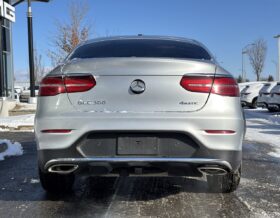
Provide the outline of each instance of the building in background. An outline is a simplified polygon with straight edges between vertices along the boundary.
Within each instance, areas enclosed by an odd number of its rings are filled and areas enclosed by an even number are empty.
[[[0,40],[1,44],[0,47],[0,53],[2,57],[0,61],[0,97],[13,97],[14,89],[14,79],[13,58],[12,35],[12,23],[15,22],[15,10],[13,6],[11,5],[16,1],[8,0],[0,0],[0,8],[1,6],[0,15],[0,21],[1,25],[0,32]]]

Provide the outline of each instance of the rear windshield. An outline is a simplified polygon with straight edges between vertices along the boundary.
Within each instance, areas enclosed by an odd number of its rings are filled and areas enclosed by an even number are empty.
[[[105,58],[116,57],[114,58],[123,57],[139,57],[162,58],[169,58],[192,59],[197,59],[210,60],[211,57],[207,51],[202,47],[198,45],[190,43],[178,41],[166,40],[137,39],[126,39],[121,40],[110,40],[97,42],[84,45],[76,49],[70,57],[70,59],[78,58],[82,59],[89,58]]]

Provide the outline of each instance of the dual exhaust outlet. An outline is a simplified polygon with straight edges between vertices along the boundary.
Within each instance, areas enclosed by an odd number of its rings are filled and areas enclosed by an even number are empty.
[[[75,164],[55,164],[57,165],[52,165],[52,166],[48,168],[48,172],[53,173],[64,174],[68,174],[72,173],[77,170],[79,166]]]
[[[202,174],[211,175],[224,175],[228,174],[228,171],[225,169],[220,167],[212,166],[207,166],[205,167],[199,167],[198,169]]]
[[[79,167],[78,165],[74,164],[55,164],[57,165],[52,165],[52,166],[48,168],[48,172],[52,173],[65,174],[70,174],[76,171]],[[225,175],[229,172],[225,169],[217,166],[207,166],[203,167],[198,167],[198,171],[202,173],[202,174],[211,175]]]

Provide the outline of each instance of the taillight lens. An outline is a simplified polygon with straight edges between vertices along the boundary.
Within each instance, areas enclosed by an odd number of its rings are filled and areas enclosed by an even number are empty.
[[[211,89],[211,93],[212,93],[225,96],[238,97],[240,96],[239,88],[236,82],[233,78],[229,77],[218,77],[216,78],[215,78],[212,90]]]
[[[45,77],[42,81],[40,85],[39,97],[40,96],[54,96],[62,93],[66,93],[83,92],[87,91],[94,87],[96,84],[96,82],[93,76],[89,75],[79,75],[77,76],[53,76]]]
[[[95,86],[96,84],[96,82],[93,76],[89,75],[87,76],[68,76],[64,78],[64,83],[66,88],[66,92],[69,93],[80,92],[84,92],[89,90]]]
[[[185,89],[192,92],[208,93],[212,92],[211,93],[220,95],[225,96],[238,97],[240,96],[239,92],[239,88],[236,82],[233,78],[229,77],[218,77],[198,76],[184,76],[181,80],[180,85]]]
[[[192,92],[197,92],[208,93],[212,90],[211,89],[213,82],[213,78],[211,77],[193,76],[184,76],[181,80],[180,85],[185,89]]]
[[[58,76],[54,77],[46,77],[42,80],[40,85],[39,96],[54,96],[61,93],[65,93],[66,91],[64,84],[63,77],[61,76]]]

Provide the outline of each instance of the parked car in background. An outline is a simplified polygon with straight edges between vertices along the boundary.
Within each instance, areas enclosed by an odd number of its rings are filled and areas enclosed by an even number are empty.
[[[265,83],[263,87],[261,89],[259,93],[258,99],[257,102],[257,106],[259,107],[266,108],[270,111],[273,112],[276,110],[273,108],[268,108],[269,99],[271,98],[271,91],[277,84],[277,82],[267,82],[269,83]]]
[[[15,85],[14,90],[15,93],[20,95],[24,89],[22,88],[24,87],[16,86]]]
[[[90,175],[147,175],[151,173],[159,175],[206,177],[210,190],[221,192],[233,192],[238,186],[241,177],[242,145],[245,129],[245,121],[240,102],[239,88],[231,74],[219,65],[205,46],[194,40],[174,37],[146,36],[126,36],[122,37],[110,37],[88,41],[77,47],[61,67],[57,67],[42,80],[35,122],[35,131],[37,144],[40,181],[44,189],[50,192],[61,192],[71,190],[76,175],[88,173]]]
[[[268,103],[268,108],[272,111],[280,111],[280,82],[277,82],[276,87],[275,85],[273,89],[272,89],[270,93],[270,97]]]
[[[253,82],[245,82],[243,83],[238,83],[240,93],[245,89],[247,85],[251,84]]]
[[[28,89],[21,92],[20,95],[19,100],[20,98],[20,102],[28,102],[30,95],[30,88],[28,88]],[[39,86],[35,86],[35,95],[37,98],[39,91]]]
[[[241,104],[243,107],[256,108],[257,108],[257,101],[259,93],[259,92],[262,88],[266,82],[255,82],[248,85],[242,90],[241,95]]]

